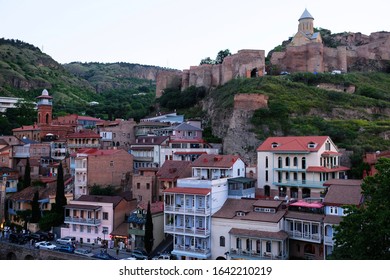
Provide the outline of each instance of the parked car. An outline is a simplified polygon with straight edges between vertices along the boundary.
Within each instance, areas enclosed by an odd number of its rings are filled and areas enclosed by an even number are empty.
[[[105,260],[116,260],[118,259],[105,252],[103,252],[96,254],[92,255],[92,258],[95,258]]]
[[[30,233],[28,237],[30,241],[32,238],[35,242],[46,241],[48,241],[44,238],[46,237],[38,233],[31,233],[31,235]]]
[[[25,234],[11,233],[9,236],[9,241],[12,243],[21,244],[25,244],[29,241],[28,236],[24,235]]]
[[[76,248],[72,245],[61,245],[56,247],[55,246],[54,250],[62,252],[70,253],[74,253],[75,249]]]
[[[35,243],[35,248],[42,249],[47,249],[52,250],[57,247],[55,246],[57,245],[55,245],[48,241],[43,241]]]
[[[131,252],[130,256],[136,258],[138,260],[147,260],[148,258],[148,257],[147,253],[143,250],[136,249],[132,251]]]
[[[54,239],[54,234],[50,232],[39,231],[35,233],[38,234],[47,241],[53,241]]]
[[[89,256],[87,257],[92,257],[93,255],[92,251],[89,249],[82,248],[78,248],[74,250],[74,253],[80,255]]]
[[[65,245],[70,244],[71,244],[75,243],[76,239],[75,237],[69,236],[64,236],[66,237],[58,238],[56,241],[57,243]]]
[[[158,255],[152,258],[152,260],[170,260],[171,258],[169,254],[161,254],[159,255]]]

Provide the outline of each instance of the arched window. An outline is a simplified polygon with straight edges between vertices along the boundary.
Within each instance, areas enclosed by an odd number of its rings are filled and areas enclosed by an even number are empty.
[[[294,157],[293,160],[293,164],[294,166],[298,166],[298,161],[297,157]]]
[[[220,236],[220,242],[219,240],[220,246],[221,247],[225,247],[225,237],[224,236]]]
[[[306,169],[306,159],[304,156],[302,159],[302,169]]]
[[[290,157],[286,157],[285,160],[285,164],[286,166],[290,166]]]
[[[278,168],[282,168],[282,159],[280,156],[278,159]]]

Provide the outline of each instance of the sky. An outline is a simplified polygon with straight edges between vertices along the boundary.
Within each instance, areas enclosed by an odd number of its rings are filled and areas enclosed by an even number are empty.
[[[233,54],[242,49],[265,50],[265,55],[297,32],[299,18],[306,8],[314,18],[314,26],[329,29],[332,33],[349,32],[360,32],[367,35],[379,31],[390,31],[390,20],[389,16],[390,1],[384,0],[359,1],[353,0],[276,0],[272,1],[262,0],[197,0],[193,1],[179,0],[61,0],[0,0],[0,38],[21,40],[37,47],[61,64],[73,62],[97,62],[106,63],[123,62],[164,67],[182,70],[198,65],[203,58],[210,57],[214,59],[219,51],[227,49]]]

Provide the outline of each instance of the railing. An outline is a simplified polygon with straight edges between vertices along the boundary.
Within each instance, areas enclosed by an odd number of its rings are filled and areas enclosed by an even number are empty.
[[[193,253],[207,255],[211,253],[211,251],[209,248],[205,248],[197,247],[186,245],[174,245],[173,249],[176,251],[180,251]]]
[[[87,218],[89,219],[74,217],[65,217],[65,223],[79,224],[94,225],[99,225],[101,224],[101,220],[99,219],[93,219]]]
[[[287,254],[284,254],[276,255],[269,252],[262,252],[239,249],[230,249],[229,253],[231,258],[256,259],[271,260],[276,259],[287,259]]]
[[[165,229],[163,230],[167,233],[171,233],[186,234],[201,236],[205,237],[210,236],[210,229],[203,228],[187,227],[177,227],[170,225],[165,225]]]
[[[287,234],[288,232],[290,238],[295,239],[306,240],[318,243],[320,243],[322,238],[321,234],[317,233],[316,234],[312,234],[308,232],[304,232],[293,230],[295,231],[287,231]]]
[[[167,212],[172,212],[187,213],[203,215],[210,215],[211,213],[211,209],[209,208],[190,208],[178,206],[169,205],[165,205],[164,209],[166,213]]]
[[[100,144],[98,143],[96,144],[68,144],[68,148],[78,148],[82,147],[89,148],[96,148],[100,147]]]

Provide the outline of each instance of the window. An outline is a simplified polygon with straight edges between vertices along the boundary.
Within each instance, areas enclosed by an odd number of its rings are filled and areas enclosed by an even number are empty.
[[[326,142],[325,145],[325,150],[329,151],[330,149],[330,142]]]
[[[80,225],[80,232],[84,232],[84,225]]]
[[[286,166],[290,166],[290,159],[291,158],[287,157],[285,159],[285,164]]]
[[[241,239],[240,238],[236,238],[236,247],[237,249],[241,249],[242,248],[241,243]]]
[[[268,168],[268,157],[266,157],[265,160],[265,167]]]
[[[265,180],[267,183],[269,179],[268,176],[268,170],[266,170],[265,173]]]
[[[72,230],[75,232],[77,229],[77,227],[74,223],[72,226]]]
[[[110,167],[113,167],[114,165],[114,161],[110,161]]]
[[[267,241],[266,244],[266,251],[267,253],[271,253],[271,241]]]
[[[251,251],[252,247],[251,240],[250,239],[246,239],[246,249],[247,251]]]
[[[146,183],[146,189],[149,190],[150,188],[150,183]]]
[[[103,220],[108,220],[108,212],[103,212]]]
[[[278,159],[278,168],[282,168],[282,159],[280,156]]]
[[[306,159],[304,156],[302,159],[302,169],[306,169]]]
[[[219,240],[220,246],[221,247],[225,247],[225,237],[224,236],[220,236],[220,242]]]
[[[137,189],[140,189],[140,183],[137,183]]]

